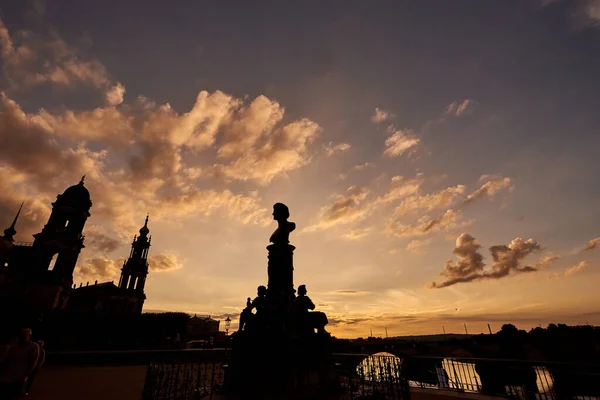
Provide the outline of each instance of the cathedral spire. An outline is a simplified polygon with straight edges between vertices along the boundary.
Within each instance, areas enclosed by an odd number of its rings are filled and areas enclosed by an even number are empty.
[[[147,216],[145,220],[144,226],[141,228],[139,232],[140,232],[141,236],[145,236],[144,237],[149,233],[149,229],[147,225],[148,223],[149,218],[149,214],[147,214]]]
[[[129,258],[125,262],[121,271],[121,278],[119,284],[119,288],[128,290],[139,294],[141,303],[139,308],[140,312],[145,298],[144,289],[148,271],[148,254],[150,246],[149,230],[148,225],[149,217],[147,214],[144,225],[139,231],[140,236],[134,238]]]
[[[15,226],[23,206],[24,202],[25,201],[23,201],[10,227],[4,230],[4,238],[12,242],[13,240],[14,235],[17,233],[15,229]]]
[[[78,183],[81,185],[85,184],[84,183],[84,182],[86,175],[84,174],[81,178],[80,182]]]

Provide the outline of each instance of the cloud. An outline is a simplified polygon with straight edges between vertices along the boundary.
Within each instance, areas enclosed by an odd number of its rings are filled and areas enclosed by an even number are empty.
[[[91,248],[100,252],[104,254],[112,252],[119,248],[122,243],[122,241],[115,238],[106,234],[106,229],[100,226],[96,225],[90,225],[85,227],[85,244],[87,248]]]
[[[391,187],[385,194],[378,196],[374,203],[378,205],[392,203],[400,199],[404,198],[417,192],[423,183],[423,174],[419,174],[414,178],[406,178],[402,176],[395,176],[391,178]]]
[[[599,244],[600,246],[600,237],[596,238],[595,238],[589,241],[583,251],[587,251],[595,249]]]
[[[234,180],[246,181],[251,180],[264,185],[276,178],[305,165],[311,161],[308,145],[320,134],[322,128],[306,118],[281,125],[284,109],[278,103],[261,95],[246,105],[244,101],[218,91],[211,93],[201,91],[190,111],[180,115],[167,104],[159,106],[141,97],[132,105],[123,105],[119,108],[112,107],[98,108],[91,111],[74,112],[69,110],[54,114],[42,110],[37,114],[26,114],[29,123],[48,137],[48,133],[75,141],[88,140],[102,141],[108,150],[128,158],[128,165],[138,180],[164,179],[173,184],[179,184],[184,175],[198,175],[201,169],[184,165],[184,152],[199,153],[215,147],[218,162],[208,167],[214,175]],[[346,149],[347,145],[339,145],[335,151]]]
[[[466,186],[461,185],[447,188],[440,191],[422,196],[418,194],[411,195],[405,198],[394,210],[394,216],[402,216],[419,211],[429,212],[436,209],[449,207],[462,197],[466,190]]]
[[[242,181],[253,180],[265,185],[276,177],[301,167],[309,163],[311,159],[308,150],[308,146],[321,132],[319,125],[307,119],[303,119],[288,124],[277,130],[268,132],[263,143],[256,146],[235,159],[231,163],[217,166],[226,177]]]
[[[566,269],[562,272],[557,272],[550,275],[549,276],[550,279],[555,279],[562,278],[578,274],[588,269],[589,265],[589,261],[583,260],[578,264],[570,267]]]
[[[357,240],[362,238],[367,235],[373,230],[370,226],[369,228],[357,229],[352,230],[344,234],[343,237],[350,240]]]
[[[404,130],[396,130],[391,136],[386,139],[385,144],[386,148],[383,154],[384,156],[393,157],[400,156],[406,151],[419,145],[420,140],[416,138],[414,132],[408,128]]]
[[[375,110],[374,114],[370,117],[371,122],[376,123],[381,123],[386,121],[394,117],[394,114],[378,107],[376,107]]]
[[[277,101],[272,101],[262,94],[256,98],[247,106],[242,107],[237,113],[237,117],[232,123],[223,136],[223,141],[218,150],[218,154],[220,158],[233,158],[242,156],[246,152],[254,150],[260,140],[271,133],[274,129],[276,125],[282,121],[284,114],[284,110]]]
[[[75,270],[74,281],[85,282],[92,282],[97,281],[101,282],[112,281],[116,281],[120,278],[121,269],[126,261],[123,257],[115,260],[110,260],[103,256],[96,256],[83,260]],[[157,272],[164,272],[183,268],[176,255],[169,253],[162,253],[155,255],[150,255],[148,261],[150,273]]]
[[[475,104],[476,103],[472,100],[467,99],[462,101],[456,101],[450,104],[447,108],[445,114],[457,117],[459,117],[466,113],[470,113]]]
[[[340,153],[348,151],[351,147],[352,146],[348,143],[342,143],[335,145],[334,146],[332,142],[330,142],[325,148],[327,156],[331,156],[337,153]]]
[[[375,167],[376,166],[372,163],[370,162],[366,162],[362,164],[355,165],[352,169],[356,171],[362,171],[366,169]]]
[[[464,233],[457,238],[456,247],[453,252],[459,260],[455,262],[451,260],[446,261],[444,271],[439,275],[445,278],[441,283],[432,282],[428,287],[433,288],[442,288],[462,283],[486,279],[500,279],[513,274],[538,271],[538,266],[521,266],[522,261],[530,254],[541,251],[542,247],[533,239],[525,240],[521,238],[516,238],[507,245],[496,245],[489,248],[493,261],[492,269],[484,270],[483,256],[478,252],[481,247],[472,235]],[[550,259],[545,259],[545,263],[551,262]]]
[[[106,96],[106,100],[108,105],[113,106],[120,105],[123,101],[125,91],[125,87],[120,83],[118,83],[112,87],[107,91]]]
[[[137,103],[77,112],[66,110],[54,113],[43,110],[36,113],[27,113],[3,92],[0,96],[0,183],[0,210],[7,210],[1,215],[12,215],[22,200],[28,198],[19,223],[19,241],[25,235],[38,232],[48,216],[52,200],[68,187],[78,182],[81,175],[87,174],[86,185],[90,191],[94,203],[92,214],[103,219],[106,231],[101,233],[84,231],[89,250],[105,253],[115,249],[118,241],[128,240],[139,227],[141,210],[152,213],[156,218],[177,217],[194,215],[209,216],[217,213],[244,224],[264,224],[269,214],[258,196],[224,190],[206,189],[207,172],[213,166],[198,164],[197,158],[183,156],[217,148],[220,132],[227,129],[232,122],[238,120],[236,112],[243,102],[218,91],[213,93],[201,92],[191,111],[185,114],[177,114],[168,105],[159,107],[145,99],[138,99]],[[256,177],[260,183],[291,166],[284,161],[294,157],[298,142],[293,122],[282,128],[272,141],[273,155],[283,150],[287,155],[274,164],[270,177]],[[256,173],[259,162],[245,171]]]
[[[175,254],[169,253],[163,253],[161,254],[153,255],[149,256],[148,260],[149,268],[151,272],[163,272],[170,271],[182,268],[183,266],[180,262]]]
[[[496,194],[504,189],[511,189],[513,188],[511,179],[507,177],[506,178],[500,177],[492,177],[487,175],[483,175],[480,180],[484,180],[491,179],[486,182],[478,189],[473,192],[467,196],[465,203],[469,203],[474,201],[480,198],[485,197],[493,198]]]
[[[407,244],[406,249],[406,250],[416,254],[422,254],[424,253],[424,249],[430,242],[430,240],[412,240]]]
[[[546,267],[550,264],[560,259],[560,256],[554,255],[553,256],[549,256],[543,257],[535,264],[535,269],[538,270],[542,269]]]
[[[28,31],[17,31],[12,37],[4,23],[0,19],[0,53],[3,63],[3,71],[12,89],[21,89],[48,83],[69,87],[82,84],[94,87],[104,93],[110,105],[119,104],[125,89],[123,85],[113,80],[102,63],[91,57],[87,57],[78,49],[68,44],[54,31],[48,35],[43,35]]]
[[[583,260],[577,265],[570,267],[566,270],[564,274],[565,276],[569,276],[580,273],[581,272],[587,269],[589,265],[588,261]]]
[[[338,295],[342,295],[346,296],[348,295],[352,296],[357,295],[362,295],[370,293],[370,291],[358,290],[337,290],[333,292],[333,294]]]
[[[521,261],[531,253],[541,251],[542,248],[535,240],[531,239],[525,240],[521,238],[516,238],[508,245],[498,245],[490,247],[490,251],[494,262],[492,270],[489,274],[489,278],[501,278],[508,275],[511,271],[518,272],[531,272],[536,271],[536,267],[528,266],[520,267]]]
[[[366,188],[355,186],[350,186],[344,195],[334,195],[332,203],[321,208],[319,214],[319,222],[306,228],[305,231],[314,231],[331,227],[340,224],[346,224],[361,220],[367,216],[371,210],[369,206],[365,204],[365,200],[369,193]]]
[[[116,260],[112,260],[108,259],[103,256],[99,256],[86,259],[75,269],[74,282],[92,282],[98,280],[99,282],[112,281],[118,280],[120,275],[120,271],[126,259],[121,258]]]
[[[445,213],[435,218],[425,215],[419,218],[418,220],[411,224],[405,224],[395,219],[388,223],[387,232],[392,235],[399,237],[412,237],[425,236],[436,232],[456,230],[456,229],[463,228],[471,224],[473,220],[462,220],[462,212],[459,210],[448,209]]]
[[[441,288],[453,285],[457,283],[468,282],[482,278],[484,266],[483,257],[478,251],[482,246],[478,244],[474,237],[466,233],[462,233],[456,240],[456,246],[452,253],[459,259],[455,262],[450,259],[446,261],[444,271],[439,275],[446,279],[440,284],[433,282],[430,287],[435,288]]]

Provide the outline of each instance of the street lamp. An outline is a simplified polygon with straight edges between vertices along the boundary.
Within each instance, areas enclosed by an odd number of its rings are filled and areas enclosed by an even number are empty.
[[[227,361],[228,345],[228,332],[230,328],[231,322],[231,320],[229,316],[228,316],[225,321],[226,338],[225,339],[225,358]]]
[[[225,321],[225,323],[226,337],[228,334],[228,332],[230,328],[231,323],[231,319],[228,317],[230,316],[228,316]]]

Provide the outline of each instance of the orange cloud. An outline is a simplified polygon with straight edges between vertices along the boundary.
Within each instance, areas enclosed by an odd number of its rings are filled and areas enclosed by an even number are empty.
[[[465,203],[469,203],[483,197],[487,197],[492,198],[499,192],[504,189],[511,189],[513,188],[511,179],[507,177],[506,178],[498,177],[491,177],[484,175],[481,179],[491,179],[482,185],[480,188],[469,194],[465,202]]]
[[[342,143],[335,145],[334,146],[332,142],[330,142],[325,148],[327,156],[331,156],[337,154],[337,153],[346,152],[352,147],[349,143]]]
[[[346,224],[364,219],[369,213],[371,209],[365,202],[366,198],[370,191],[361,187],[353,186],[348,188],[346,194],[342,195],[335,195],[333,203],[322,207],[319,213],[319,220],[317,223],[305,228],[305,231],[313,231],[328,228],[335,225],[342,224]]]
[[[599,246],[600,244],[600,237],[596,238],[595,238],[589,241],[586,246],[583,250],[586,251],[592,250]]]
[[[566,270],[564,274],[565,276],[569,276],[580,273],[581,272],[587,269],[589,265],[589,262],[584,260],[585,261],[582,261],[578,264],[567,269]]]
[[[406,197],[394,211],[394,216],[402,216],[422,210],[425,212],[429,212],[435,209],[443,208],[447,208],[454,204],[459,199],[460,199],[466,190],[466,186],[461,185],[447,188],[437,192],[421,196],[417,194]]]
[[[394,116],[395,115],[388,111],[378,107],[376,107],[374,113],[370,118],[371,122],[376,123],[381,123],[386,121],[394,117]]]
[[[163,254],[152,255],[148,258],[148,262],[149,266],[151,272],[163,272],[170,271],[182,268],[183,266],[175,254],[169,253],[161,253]]]
[[[404,130],[396,130],[391,136],[386,139],[385,144],[386,148],[383,154],[384,156],[393,157],[400,156],[405,152],[419,145],[420,140],[416,138],[414,132],[409,129]]]

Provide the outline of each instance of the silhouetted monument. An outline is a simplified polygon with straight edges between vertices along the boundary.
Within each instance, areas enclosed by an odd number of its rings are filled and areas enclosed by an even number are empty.
[[[293,279],[293,254],[295,247],[289,244],[289,234],[295,230],[295,223],[287,221],[290,215],[287,206],[279,202],[273,206],[273,216],[279,225],[270,238],[271,243],[268,247],[268,286],[258,286],[257,297],[252,301],[248,298],[245,309],[240,313],[240,328],[232,337],[232,355],[227,369],[224,387],[227,394],[246,399],[279,399],[283,398],[302,399],[336,391],[338,382],[335,375],[333,359],[330,349],[330,335],[324,330],[328,320],[324,313],[314,311],[315,305],[307,295],[306,285],[300,285],[296,297]]]

